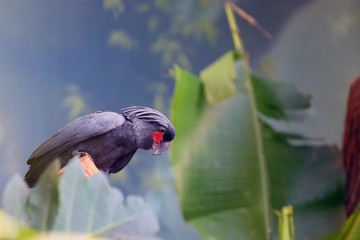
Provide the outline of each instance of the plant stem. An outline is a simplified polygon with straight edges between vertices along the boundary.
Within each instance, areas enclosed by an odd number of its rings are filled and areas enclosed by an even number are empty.
[[[294,213],[293,208],[290,204],[289,206],[284,206],[281,211],[281,212],[278,211],[274,214],[278,215],[279,226],[279,230],[280,240],[295,240],[294,227]]]
[[[239,32],[235,18],[229,1],[225,1],[225,10],[229,25],[233,40],[235,49],[241,53],[241,54],[244,53],[242,41],[239,35]]]
[[[260,170],[260,179],[264,212],[265,235],[267,240],[272,239],[272,231],[271,210],[270,191],[269,180],[266,161],[264,144],[263,139],[263,134],[262,130],[261,123],[258,117],[256,98],[255,97],[251,79],[251,71],[247,55],[245,53],[242,42],[233,12],[232,7],[233,3],[229,1],[225,1],[225,10],[229,24],[235,48],[243,57],[245,65],[244,69],[245,71],[244,75],[245,79],[245,86],[248,90],[249,94],[250,104],[252,118],[254,122],[254,128],[256,139],[257,150],[258,155]]]

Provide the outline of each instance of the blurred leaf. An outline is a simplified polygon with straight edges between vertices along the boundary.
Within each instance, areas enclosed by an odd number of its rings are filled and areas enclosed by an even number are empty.
[[[93,175],[90,179],[86,179],[79,161],[76,157],[69,165],[62,178],[60,184],[60,207],[58,216],[56,218],[53,230],[71,232],[71,231],[87,233],[94,235],[116,236],[118,238],[127,237],[131,236],[134,239],[141,239],[142,236],[156,233],[159,228],[157,220],[155,215],[147,204],[140,197],[130,196],[125,199],[120,191],[114,188],[110,189],[104,174],[100,173]]]
[[[113,13],[115,17],[119,17],[119,15],[123,13],[125,10],[125,6],[123,0],[103,0],[103,8],[106,10],[111,10]]]
[[[194,48],[189,45],[183,46],[181,38],[187,39],[193,38],[202,46],[206,40],[208,44],[214,45],[217,39],[218,31],[216,27],[216,22],[223,12],[222,1],[203,0],[199,1],[185,1],[155,0],[148,2],[139,2],[133,3],[133,7],[128,9],[130,15],[134,16],[133,21],[143,21],[143,25],[147,26],[150,33],[158,33],[155,41],[151,41],[152,37],[136,40],[132,37],[121,36],[121,41],[118,40],[119,36],[114,35],[109,37],[108,44],[118,46],[124,49],[133,49],[134,46],[141,45],[143,50],[145,46],[150,46],[150,51],[161,56],[162,63],[165,67],[169,67],[176,62],[181,66],[187,69],[191,67],[189,57],[194,52]],[[121,0],[103,0],[103,6],[105,10],[112,11],[115,17],[118,17],[125,12],[125,1]],[[169,42],[169,44],[163,41],[165,37]]]
[[[171,7],[171,4],[169,0],[154,0],[155,6],[156,7],[159,9],[163,10],[164,11],[170,11]]]
[[[131,50],[135,47],[136,47],[137,43],[135,39],[134,39],[128,34],[125,31],[121,30],[113,30],[110,34],[109,38],[108,43],[110,46],[116,46],[120,48],[120,49]]]
[[[341,154],[338,148],[334,146],[322,145],[297,145],[291,144],[292,139],[301,139],[301,135],[295,135],[284,132],[277,131],[269,125],[263,123],[263,131],[266,154],[268,159],[267,164],[269,173],[271,192],[271,201],[273,209],[278,209],[287,204],[291,204],[294,208],[296,215],[295,219],[296,239],[320,239],[332,231],[339,228],[343,223],[344,219],[343,200],[343,171],[341,165]],[[274,222],[274,226],[278,223]]]
[[[14,218],[8,215],[0,209],[0,239],[5,240],[17,240],[21,239],[32,240],[61,240],[65,239],[70,240],[100,240],[105,238],[95,238],[87,235],[73,234],[51,233],[39,232],[35,230],[28,227],[22,225]]]
[[[14,217],[24,223],[26,219],[25,204],[29,193],[27,185],[19,175],[14,175],[7,184],[4,191],[3,195],[2,204],[5,211],[10,215]]]
[[[215,45],[216,39],[218,33],[215,23],[211,22],[208,18],[204,18],[196,21],[194,25],[190,25],[195,29],[192,29],[192,31],[194,35],[197,42],[199,42],[207,40],[209,44]]]
[[[158,53],[162,55],[162,64],[166,66],[169,66],[173,64],[176,59],[180,60],[180,62],[184,68],[190,69],[190,63],[187,58],[182,49],[182,45],[180,41],[168,37],[162,34],[152,46],[151,48],[154,53]]]
[[[45,231],[46,230],[50,230],[52,227],[58,210],[59,204],[59,191],[58,186],[59,176],[58,172],[60,168],[60,164],[59,161],[52,161],[40,177],[33,190],[29,194],[25,206],[26,208],[27,222],[31,227]]]
[[[231,51],[221,57],[213,63],[200,72],[200,77],[202,81],[204,86],[205,94],[206,99],[209,104],[213,104],[221,101],[231,97],[237,94],[235,86],[234,81],[236,77],[236,73],[234,63],[234,53]]]
[[[137,5],[136,10],[137,12],[142,13],[148,12],[150,9],[150,8],[149,4],[145,3],[141,3]]]
[[[264,226],[269,217],[268,212],[271,208],[278,209],[290,203],[298,213],[295,222],[297,239],[318,239],[331,229],[336,229],[343,220],[342,199],[342,172],[340,167],[340,152],[336,147],[321,145],[309,145],[308,139],[297,133],[278,130],[272,125],[253,113],[259,113],[275,120],[294,120],[296,115],[289,115],[289,110],[293,113],[309,107],[311,102],[308,96],[303,95],[290,85],[247,75],[244,62],[239,56],[232,54],[234,59],[226,62],[232,66],[216,67],[217,72],[226,71],[225,73],[217,73],[219,82],[229,81],[234,74],[234,65],[236,70],[234,83],[238,94],[211,105],[206,103],[203,89],[207,85],[198,78],[176,66],[174,73],[176,83],[171,112],[172,121],[177,131],[177,137],[173,144],[171,151],[173,169],[177,191],[184,216],[187,222],[194,226],[199,233],[207,239],[267,239],[271,230]],[[293,144],[294,140],[305,141],[307,145]],[[251,104],[251,94],[254,94],[257,105]],[[261,129],[261,134],[255,134],[256,123]],[[262,142],[264,149],[259,148],[258,141]],[[221,87],[214,87],[211,92],[217,94],[215,90]],[[328,218],[330,213],[337,217]],[[262,154],[266,162],[261,161]],[[319,227],[318,222],[323,223]]]
[[[206,10],[206,9],[210,8],[212,4],[212,0],[200,0],[200,3],[199,3],[202,9]]]
[[[36,231],[25,226],[21,226],[19,222],[14,218],[8,215],[2,210],[0,208],[0,239],[5,239],[9,240],[12,239],[16,240],[17,239],[21,239],[33,237],[38,235],[37,231]],[[14,180],[11,181],[14,182]]]
[[[0,239],[16,239],[17,236],[17,232],[19,228],[19,223],[13,218],[0,209]]]
[[[82,234],[70,233],[72,234],[54,233],[43,233],[34,237],[26,237],[26,240],[66,240],[105,240],[105,238],[97,238]]]
[[[277,119],[289,119],[295,120],[297,115],[291,115],[291,111],[297,111],[306,109],[310,107],[311,97],[308,95],[301,94],[293,85],[283,82],[273,81],[263,78],[256,76],[252,76],[252,81],[256,98],[258,109],[261,113],[269,117]]]
[[[86,103],[84,99],[81,95],[77,86],[73,85],[67,85],[67,90],[69,94],[64,100],[63,102],[63,106],[69,109],[68,118],[69,121],[74,119],[78,117],[86,111],[87,109]]]
[[[158,17],[154,16],[150,16],[148,22],[148,29],[151,33],[152,32],[156,31],[159,25],[159,21]]]
[[[187,69],[191,69],[191,65],[189,60],[187,56],[183,53],[179,53],[177,56],[177,59],[176,59],[180,66],[181,66]]]
[[[165,104],[165,99],[164,95],[167,91],[167,86],[165,83],[161,82],[152,82],[146,85],[146,89],[153,94],[154,98],[153,107],[157,110],[161,112],[165,112],[166,111]]]
[[[184,5],[178,2],[178,8],[174,7],[173,17],[173,23],[170,27],[169,32],[170,35],[176,35],[181,37],[192,38],[198,43],[202,44],[202,45],[206,42],[213,47],[216,42],[218,35],[218,30],[216,26],[216,18],[221,15],[223,10],[223,6],[221,1],[201,1],[199,4],[199,1],[193,1],[192,3],[188,2],[188,7],[183,7]],[[191,9],[189,12],[189,7]]]
[[[341,231],[332,234],[324,238],[323,240],[356,240],[360,239],[360,211],[359,206],[356,211],[349,217],[341,230]]]
[[[277,76],[277,73],[275,65],[275,61],[274,57],[270,56],[265,56],[267,57],[262,57],[262,58],[259,63],[258,70],[261,73],[267,76]]]
[[[159,192],[164,189],[164,186],[168,183],[166,179],[164,179],[164,176],[163,169],[157,168],[156,167],[150,170],[148,169],[144,169],[146,170],[142,172],[141,176],[143,180],[142,181],[143,187],[146,188],[150,188],[158,192]]]

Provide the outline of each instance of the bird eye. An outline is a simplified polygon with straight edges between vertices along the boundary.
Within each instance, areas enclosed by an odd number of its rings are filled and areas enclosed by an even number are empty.
[[[160,126],[159,132],[164,133],[165,132],[165,128],[161,127]]]

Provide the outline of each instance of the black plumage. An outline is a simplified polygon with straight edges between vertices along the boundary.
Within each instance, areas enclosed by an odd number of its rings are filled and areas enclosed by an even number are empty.
[[[117,173],[127,165],[137,150],[139,148],[146,149],[155,148],[154,154],[161,154],[167,150],[175,136],[175,130],[172,124],[166,116],[156,110],[146,107],[135,106],[123,109],[120,113],[105,111],[100,111],[85,115],[74,120],[57,132],[37,148],[32,154],[26,163],[31,166],[25,176],[25,180],[31,188],[50,162],[59,157],[61,164],[61,168],[65,166],[73,156],[84,154],[89,154],[97,168],[107,173]]]

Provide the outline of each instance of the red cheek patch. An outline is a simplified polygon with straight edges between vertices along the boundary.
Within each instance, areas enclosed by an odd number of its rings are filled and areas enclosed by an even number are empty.
[[[153,146],[153,149],[156,145],[157,144],[159,145],[161,140],[163,140],[163,137],[164,133],[158,132],[154,132],[153,135],[153,139],[155,142]]]

